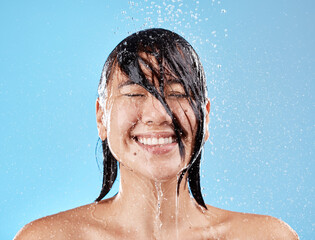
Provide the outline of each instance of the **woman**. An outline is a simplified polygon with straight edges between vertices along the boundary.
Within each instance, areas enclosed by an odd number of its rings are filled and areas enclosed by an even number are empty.
[[[209,136],[208,130],[210,103],[206,96],[206,82],[204,72],[198,56],[188,42],[175,33],[162,29],[148,29],[131,35],[118,44],[109,56],[104,66],[98,90],[99,96],[96,102],[96,114],[99,136],[102,142],[104,161],[104,174],[102,190],[95,203],[63,212],[37,220],[25,226],[16,237],[16,239],[190,239],[298,239],[297,234],[287,225],[274,217],[233,212],[216,208],[204,203],[200,188],[200,162],[202,146]],[[121,177],[119,193],[110,199],[102,200],[111,188],[116,178],[118,165]]]

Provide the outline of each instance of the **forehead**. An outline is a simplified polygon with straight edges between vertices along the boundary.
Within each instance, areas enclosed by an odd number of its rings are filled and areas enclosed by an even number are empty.
[[[148,79],[152,80],[152,75],[154,75],[157,77],[161,77],[161,76],[163,72],[163,77],[165,80],[169,80],[176,79],[178,78],[174,72],[173,72],[168,64],[165,60],[165,58],[160,59],[160,61],[152,54],[144,52],[140,52],[139,55],[138,61],[140,70],[141,70]]]
[[[171,85],[175,84],[179,85],[183,85],[183,81],[178,77],[176,75],[164,61],[158,62],[156,58],[150,54],[146,53],[139,53],[138,63],[138,67],[134,67],[131,72],[132,76],[130,77],[124,72],[123,72],[121,67],[119,67],[117,62],[113,67],[112,74],[108,82],[107,89],[112,87],[116,88],[120,88],[126,85],[131,85],[136,84],[145,87],[154,87],[159,90],[161,85]]]

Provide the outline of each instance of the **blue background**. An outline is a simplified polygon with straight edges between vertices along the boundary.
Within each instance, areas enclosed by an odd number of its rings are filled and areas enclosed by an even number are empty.
[[[22,226],[35,219],[92,202],[98,195],[101,185],[102,175],[96,164],[95,150],[98,137],[95,121],[95,101],[97,97],[97,86],[103,64],[111,50],[125,37],[132,32],[151,27],[164,27],[182,34],[195,48],[200,56],[207,74],[208,92],[211,104],[210,140],[206,143],[202,165],[202,184],[206,202],[217,207],[238,211],[272,215],[282,219],[295,229],[302,239],[311,239],[315,229],[314,204],[314,102],[312,94],[314,90],[314,1],[273,0],[257,1],[234,0],[164,1],[118,1],[114,0],[68,1],[55,0],[39,1],[13,1],[1,1],[0,14],[0,108],[0,157],[0,239],[11,239]],[[117,183],[111,195],[117,191]]]

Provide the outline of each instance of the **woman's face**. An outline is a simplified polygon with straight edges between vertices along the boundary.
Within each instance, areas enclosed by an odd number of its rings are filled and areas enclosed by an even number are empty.
[[[176,177],[180,170],[188,164],[191,157],[195,136],[197,121],[184,90],[181,84],[174,81],[170,78],[165,86],[165,97],[168,104],[173,113],[180,122],[184,133],[181,138],[185,148],[185,157],[182,161],[171,118],[167,113],[161,102],[139,85],[133,83],[116,68],[113,74],[107,89],[107,96],[103,123],[106,129],[106,133],[103,138],[107,138],[110,149],[115,158],[124,166],[139,174],[156,181],[162,181]],[[152,81],[150,72],[143,67],[143,71],[148,79]]]

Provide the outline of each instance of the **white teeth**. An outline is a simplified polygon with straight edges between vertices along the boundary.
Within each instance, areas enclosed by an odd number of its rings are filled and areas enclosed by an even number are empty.
[[[159,137],[161,138],[144,138],[140,137],[139,136],[138,141],[141,143],[145,145],[158,145],[169,144],[175,141],[173,139],[172,137],[165,138]]]

